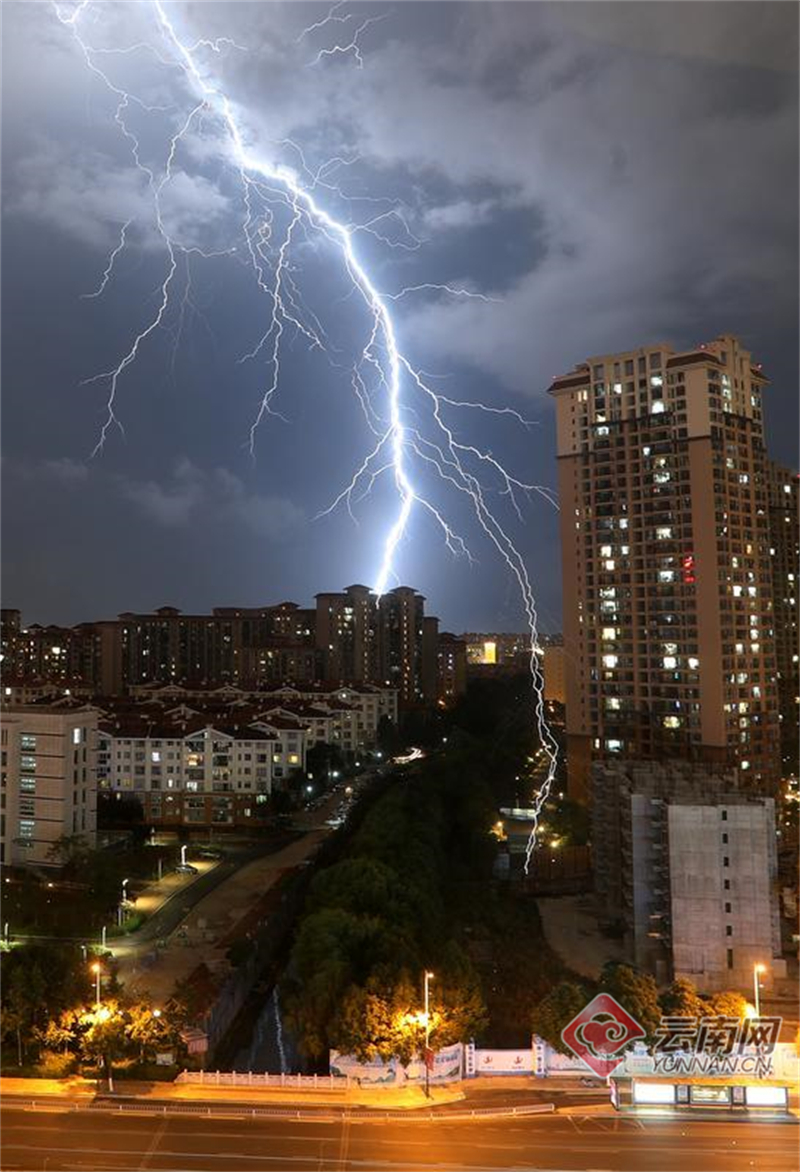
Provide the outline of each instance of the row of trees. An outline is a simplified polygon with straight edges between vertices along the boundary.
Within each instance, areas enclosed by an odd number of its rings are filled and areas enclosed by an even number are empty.
[[[479,1034],[487,1018],[478,975],[454,936],[447,908],[451,890],[463,877],[490,873],[494,850],[487,831],[493,820],[494,800],[486,776],[487,764],[464,751],[433,758],[395,784],[368,813],[350,845],[346,858],[322,871],[313,880],[281,991],[288,1020],[303,1053],[319,1061],[331,1047],[365,1059],[398,1057],[405,1061],[420,1048],[423,1034],[421,973],[434,970],[430,1041],[436,1048]]]
[[[118,983],[110,954],[93,961],[102,965],[103,980],[98,1004],[95,976],[80,947],[69,944],[33,943],[17,946],[2,954],[0,969],[2,980],[0,1033],[6,1069],[9,1064],[9,1053],[14,1055],[18,1068],[37,1066],[42,1074],[64,1075],[82,1063],[105,1067],[109,1074],[112,1062],[150,1063],[158,1053],[181,1047],[180,1031],[186,1016],[181,1004],[172,1001],[161,1010],[147,1002],[126,996]]]
[[[677,979],[660,995],[653,976],[636,970],[625,964],[611,963],[605,966],[596,985],[568,981],[557,984],[535,1007],[531,1022],[532,1030],[562,1054],[569,1052],[561,1037],[562,1031],[596,993],[608,992],[639,1022],[646,1033],[645,1041],[652,1042],[662,1017],[670,1016],[695,1018],[723,1016],[740,1018],[744,1015],[747,1001],[739,992],[726,991],[703,997],[689,980]]]

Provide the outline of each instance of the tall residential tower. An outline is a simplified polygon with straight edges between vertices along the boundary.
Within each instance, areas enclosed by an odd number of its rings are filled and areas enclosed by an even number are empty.
[[[685,756],[733,765],[746,788],[771,793],[776,781],[778,716],[762,395],[767,380],[737,339],[726,335],[683,354],[664,344],[592,358],[548,388],[556,401],[562,538],[569,786],[574,797],[585,797],[591,758]]]

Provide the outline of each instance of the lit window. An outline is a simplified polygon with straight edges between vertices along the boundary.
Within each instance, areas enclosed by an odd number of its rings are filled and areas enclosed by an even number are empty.
[[[657,400],[652,402],[652,413],[654,414],[663,413],[665,410],[665,406],[664,402],[660,400]]]
[[[673,729],[681,727],[681,718],[673,715],[668,715],[663,718],[663,723],[664,727]]]
[[[674,571],[670,570],[660,570],[658,573],[658,581],[661,583],[668,583],[674,581]]]
[[[81,742],[81,728],[74,728],[72,734],[72,741],[74,745],[79,745]]]
[[[663,384],[663,379],[661,375],[654,375],[650,377],[650,383],[651,387],[661,387]]]
[[[677,667],[677,657],[670,655],[663,657],[662,661],[664,669],[673,669]]]
[[[693,656],[689,656],[687,661],[690,669],[697,669],[699,666],[699,659]]]
[[[613,640],[616,638],[617,632],[616,628],[612,626],[613,627],[606,627],[602,628],[602,636],[601,636],[603,640]]]
[[[614,654],[607,654],[602,657],[603,666],[607,668],[615,668],[618,663],[618,656]]]
[[[604,561],[604,567],[606,571],[613,571],[615,568],[615,561],[612,557]]]
[[[663,540],[671,538],[672,534],[672,528],[669,526],[660,526],[656,528],[656,538],[659,540]]]

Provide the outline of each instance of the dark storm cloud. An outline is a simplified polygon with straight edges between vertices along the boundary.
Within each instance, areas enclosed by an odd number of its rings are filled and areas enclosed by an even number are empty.
[[[776,455],[795,462],[797,370],[797,9],[782,3],[723,3],[708,4],[371,4],[358,12],[387,16],[363,34],[363,69],[348,55],[313,60],[332,30],[297,35],[326,11],[320,6],[241,3],[172,5],[173,18],[195,38],[228,36],[247,48],[214,57],[254,149],[298,168],[302,162],[283,139],[298,142],[311,171],[336,154],[347,160],[319,193],[337,213],[358,222],[395,208],[381,226],[395,245],[421,241],[417,250],[358,239],[382,290],[444,280],[498,296],[499,302],[451,300],[431,292],[396,304],[404,347],[458,399],[482,398],[539,414],[537,429],[493,428],[490,444],[523,479],[555,483],[553,417],[542,392],[552,376],[590,355],[661,339],[683,346],[729,329],[741,334],[771,375],[768,424]],[[365,438],[341,373],[296,346],[288,351],[280,403],[290,423],[269,419],[251,462],[245,442],[265,376],[256,364],[237,364],[263,331],[264,311],[235,256],[187,266],[190,293],[122,381],[119,408],[128,438],[113,433],[102,459],[84,464],[102,418],[105,387],[80,381],[115,362],[151,312],[165,271],[146,186],[114,128],[112,107],[47,5],[6,4],[4,63],[4,454],[4,597],[39,620],[77,620],[168,600],[190,608],[298,597],[373,577],[390,495],[383,491],[355,529],[346,516],[311,521],[341,488]],[[519,602],[492,555],[477,542],[475,568],[451,560],[429,519],[419,515],[401,551],[402,575],[421,588],[450,627],[520,626]],[[206,138],[194,132],[164,213],[185,242],[223,249],[242,207]],[[557,517],[539,502],[516,532],[538,586],[545,627],[559,627]],[[92,32],[109,47],[147,34],[146,5],[94,5]],[[347,332],[338,286],[321,252],[308,248],[300,260],[313,278],[314,306]],[[173,96],[159,62],[140,57],[119,63],[149,101],[168,105]],[[103,300],[79,299],[96,288],[123,223],[130,220],[130,245]],[[485,421],[459,421],[465,439],[488,439]]]

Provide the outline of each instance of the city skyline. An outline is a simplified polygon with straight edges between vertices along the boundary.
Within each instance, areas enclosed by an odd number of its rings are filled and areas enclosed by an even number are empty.
[[[796,174],[786,153],[771,149],[790,117],[792,79],[781,53],[794,13],[781,13],[755,37],[751,17],[728,4],[714,14],[694,13],[680,36],[664,15],[637,33],[552,8],[504,10],[502,22],[482,8],[428,5],[383,19],[365,35],[362,70],[350,59],[305,70],[332,142],[357,146],[364,160],[356,184],[379,199],[395,196],[427,244],[416,251],[370,248],[388,285],[451,281],[497,300],[431,298],[399,318],[404,335],[455,398],[511,407],[535,419],[527,431],[502,419],[464,423],[466,443],[491,432],[491,445],[521,475],[555,486],[554,426],[545,391],[554,373],[581,355],[665,338],[681,349],[729,329],[740,334],[773,376],[765,411],[772,456],[794,464],[796,280],[793,215]],[[6,25],[18,49],[5,74],[25,124],[7,120],[5,141],[13,172],[5,271],[6,346],[4,595],[32,619],[68,623],[115,609],[113,599],[143,611],[164,598],[189,611],[211,599],[257,605],[266,596],[297,597],[307,581],[374,581],[379,534],[389,514],[380,494],[357,530],[346,514],[313,521],[348,467],[351,417],[324,407],[318,390],[337,387],[337,375],[295,355],[283,404],[293,424],[269,419],[253,464],[243,447],[255,383],[235,361],[243,327],[213,291],[219,281],[249,329],[253,315],[220,267],[195,275],[199,317],[189,312],[183,349],[156,338],[119,394],[127,442],[112,438],[102,458],[87,462],[103,403],[102,388],[79,386],[131,332],[131,306],[156,276],[146,242],[133,237],[131,254],[102,299],[80,299],[96,288],[131,196],[123,157],[73,101],[85,68],[49,13],[15,7]],[[524,620],[512,581],[470,528],[478,564],[450,557],[433,525],[418,515],[400,552],[400,577],[417,585],[454,629],[521,629]],[[466,60],[459,97],[487,116],[435,161],[421,125],[393,138],[388,125],[401,95],[386,62],[425,60],[413,67],[435,113],[450,117],[450,94],[435,76],[452,68],[452,41]],[[557,515],[542,499],[525,506],[515,537],[532,574],[544,631],[560,630]],[[230,53],[223,64],[227,80],[240,81],[243,109],[256,95],[286,134],[311,135],[314,114],[299,114],[294,91],[259,93],[250,56]],[[296,14],[272,5],[245,30],[265,54],[303,32]],[[615,132],[593,124],[573,144],[557,142],[558,128],[588,91],[615,121]],[[58,112],[27,84],[17,65],[34,46],[51,62],[53,85],[65,100]],[[721,191],[714,158],[703,146],[711,135],[733,139],[749,166]],[[612,286],[596,282],[612,256],[620,270],[615,312],[583,313],[586,289]],[[661,136],[657,158],[649,135],[626,121],[625,94],[636,90],[643,65],[649,69],[650,104],[641,122]],[[538,165],[488,149],[498,118],[512,118]],[[350,115],[368,94],[378,117],[360,130],[337,123],[329,106],[348,89]],[[678,69],[693,110],[691,130],[672,114],[671,69]],[[32,297],[50,322],[48,347],[32,346]],[[680,205],[656,182],[664,167],[683,169]],[[584,171],[593,197],[559,202],[557,182],[573,192]],[[772,265],[770,313],[755,294],[765,263]],[[53,138],[55,127],[76,151],[72,166],[61,166]],[[618,205],[632,206],[661,208],[656,237],[651,213],[620,219]],[[94,549],[105,551],[101,573],[77,572]],[[538,92],[529,57],[552,84],[549,98]],[[225,33],[213,6],[204,7],[214,36]],[[108,182],[99,183],[92,167],[108,156]],[[49,164],[60,167],[57,187],[42,186]],[[716,20],[726,25],[724,56],[715,46]],[[92,190],[93,224],[79,205],[85,190]],[[530,101],[540,110],[535,125],[520,120]],[[58,587],[48,567],[62,566]]]

